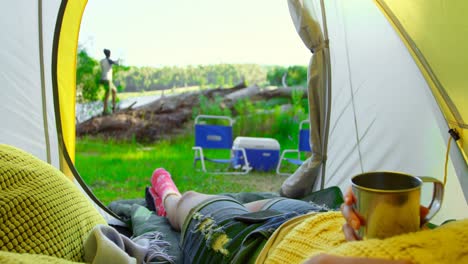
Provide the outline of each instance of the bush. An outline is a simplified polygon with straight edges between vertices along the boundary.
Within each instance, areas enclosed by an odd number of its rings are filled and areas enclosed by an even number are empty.
[[[232,116],[231,110],[230,109],[225,107],[221,107],[223,99],[223,98],[219,96],[214,96],[216,97],[212,100],[202,95],[199,98],[199,107],[194,108],[192,112],[193,112],[193,118],[194,118],[198,115],[215,115],[228,116]]]
[[[300,85],[305,86],[305,85],[307,81],[307,67],[303,66],[291,66],[288,68],[286,81],[288,86]]]
[[[281,86],[282,86],[282,79],[285,73],[286,74],[287,73],[287,69],[284,67],[278,66],[276,66],[272,68],[267,72],[267,80],[269,81],[270,85]]]
[[[279,86],[283,86],[283,76],[287,75],[286,76],[286,84],[289,86],[293,86],[298,85],[305,86],[307,81],[307,66],[301,66],[295,65],[297,66],[291,66],[287,68],[278,66],[273,67],[268,70],[267,75],[267,79],[271,85]]]

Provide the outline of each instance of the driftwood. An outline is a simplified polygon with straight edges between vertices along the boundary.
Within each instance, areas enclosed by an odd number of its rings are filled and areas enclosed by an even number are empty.
[[[256,94],[250,99],[255,100],[267,100],[273,98],[291,98],[293,91],[296,90],[302,91],[302,96],[303,98],[307,98],[307,92],[306,88],[300,86],[296,86],[294,87],[288,87],[270,90],[263,90]]]
[[[226,95],[224,99],[227,101],[229,101],[234,102],[239,100],[248,98],[253,96],[259,93],[260,92],[260,88],[256,85],[252,85],[254,86],[250,86],[244,89],[233,92]]]
[[[132,110],[132,106],[121,110],[111,115],[94,117],[78,125],[76,129],[77,136],[92,135],[96,135],[113,138],[127,140],[134,138],[138,141],[154,141],[165,137],[173,135],[186,129],[188,124],[193,118],[193,108],[199,106],[200,95],[202,95],[210,99],[217,97],[223,98],[223,102],[220,105],[221,108],[229,108],[232,110],[236,101],[248,98],[254,101],[263,100],[278,97],[290,97],[294,88],[290,87],[270,90],[262,90],[256,85],[248,87],[243,83],[230,88],[221,88],[205,90],[158,98],[154,102]],[[308,96],[305,92],[303,96]]]

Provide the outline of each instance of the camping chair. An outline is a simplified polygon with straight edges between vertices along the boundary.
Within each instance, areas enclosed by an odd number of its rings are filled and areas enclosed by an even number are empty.
[[[245,174],[249,172],[251,168],[247,159],[247,156],[244,148],[233,147],[233,124],[234,122],[232,118],[225,116],[199,115],[195,119],[194,130],[195,128],[195,146],[191,149],[195,150],[194,165],[195,168],[197,161],[201,161],[202,171],[207,172],[205,161],[217,163],[233,164],[232,151],[240,151],[244,160],[243,165],[234,167],[234,169],[241,169],[241,171],[233,172],[222,172],[226,174]],[[206,157],[204,151],[207,149],[222,149],[229,150],[231,159],[215,159]],[[207,119],[216,122],[228,121],[230,125],[206,124]]]
[[[298,145],[298,149],[289,149],[283,150],[278,163],[276,172],[280,175],[290,175],[290,173],[283,173],[280,171],[282,164],[283,160],[295,165],[299,166],[303,164],[304,160],[302,160],[301,154],[306,153],[311,153],[310,138],[310,128],[304,128],[304,125],[308,124],[310,126],[310,120],[304,120],[300,122],[299,126]],[[297,153],[297,158],[287,158],[286,155],[290,153]]]

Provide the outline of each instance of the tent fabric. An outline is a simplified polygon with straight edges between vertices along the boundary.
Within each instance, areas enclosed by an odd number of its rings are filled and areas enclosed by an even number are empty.
[[[326,156],[327,102],[329,87],[328,77],[329,69],[327,40],[326,42],[316,15],[317,9],[311,1],[289,0],[288,5],[293,22],[299,35],[308,49],[313,53],[310,63],[307,81],[308,88],[310,128],[310,141],[312,149],[312,155],[290,176],[285,180],[281,188],[282,194],[288,197],[295,198],[302,197],[311,191],[316,179],[322,175],[322,165]]]
[[[58,119],[57,126],[61,157],[60,162],[60,168],[67,176],[71,177],[76,186],[92,200],[95,208],[99,211],[109,224],[125,226],[125,223],[120,220],[117,216],[103,205],[93,194],[82,180],[74,165],[76,136],[75,132],[76,72],[76,58],[78,43],[79,32],[81,20],[87,1],[85,0],[78,1],[62,1],[60,7],[57,11],[57,21],[55,27],[55,42],[53,47],[56,52],[53,57],[52,70],[52,80],[56,89],[54,89],[54,97],[57,110],[56,115]]]
[[[78,40],[82,14],[87,3],[87,0],[80,0],[78,1],[63,1],[62,6],[60,11],[62,16],[57,20],[60,25],[60,30],[58,36],[58,53],[56,59],[57,67],[56,71],[57,93],[58,103],[60,110],[59,112],[61,124],[58,124],[64,144],[72,162],[74,162],[75,152],[75,112],[76,92],[69,87],[76,87],[76,67]],[[65,159],[61,159],[61,167],[65,174],[72,176],[69,165]]]
[[[467,8],[465,1],[419,0],[412,1],[394,0],[287,0],[294,24],[306,47],[314,53],[309,66],[308,87],[310,108],[312,156],[299,170],[286,180],[282,188],[283,192],[291,196],[303,195],[313,184],[315,189],[335,185],[346,188],[353,174],[378,170],[395,170],[417,175],[431,176],[443,179],[448,141],[448,128],[454,128],[462,135],[456,146],[450,149],[445,200],[440,215],[447,218],[467,218],[468,177],[466,133],[467,107],[466,79],[463,72],[467,70],[467,22],[464,18]],[[17,0],[0,3],[3,14],[0,18],[3,33],[0,37],[0,91],[0,116],[2,123],[0,142],[18,147],[36,156],[73,177],[80,178],[73,166],[75,137],[75,80],[77,44],[80,22],[87,0],[41,0],[37,1]]]
[[[373,1],[351,0],[345,1],[334,0],[326,2],[327,19],[330,43],[332,78],[332,106],[330,114],[330,129],[328,137],[328,161],[326,165],[325,186],[340,186],[343,190],[349,186],[351,177],[359,173],[371,171],[401,171],[417,176],[431,176],[443,181],[449,127],[427,82],[399,35],[378,7]],[[451,148],[448,165],[448,177],[445,195],[441,210],[434,220],[439,223],[448,218],[466,218],[468,214],[468,206],[465,199],[468,186],[463,180],[468,178],[468,169],[457,148]],[[432,193],[430,187],[423,187],[423,204],[427,204]]]
[[[0,133],[0,143],[7,144],[22,149],[61,170],[76,183],[74,177],[79,177],[73,165],[75,149],[75,95],[76,59],[79,29],[83,12],[87,1],[83,0],[71,1],[52,0],[31,2],[26,0],[0,3],[4,14],[0,19],[0,24],[4,33],[0,37],[1,48],[0,53],[0,90],[2,95],[0,99],[0,118],[3,124]],[[95,198],[95,205],[108,222],[115,224],[123,224],[110,211]],[[81,189],[87,189],[87,185],[77,186]]]
[[[462,138],[457,142],[462,151],[465,161],[468,162],[468,145],[466,141],[468,134],[468,100],[466,71],[468,67],[468,53],[459,47],[468,47],[468,21],[465,16],[468,11],[468,1],[418,0],[414,1],[394,0],[376,0],[378,5],[389,19],[402,38],[412,54],[430,87],[445,117],[450,128],[455,128]]]
[[[44,7],[42,1],[34,2],[23,0],[13,2],[1,2],[0,7],[5,12],[0,18],[0,24],[3,32],[0,37],[1,48],[0,53],[0,81],[1,85],[0,110],[0,117],[2,121],[2,129],[0,129],[0,141],[25,149],[32,154],[59,168],[59,155],[57,134],[55,123],[55,115],[51,79],[52,51],[51,47],[54,39],[54,32],[56,17],[56,11],[60,3],[59,1],[48,1]]]

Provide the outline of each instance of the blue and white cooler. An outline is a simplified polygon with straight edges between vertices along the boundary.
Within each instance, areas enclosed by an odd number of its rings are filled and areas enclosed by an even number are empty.
[[[246,154],[249,165],[255,170],[260,171],[268,171],[276,169],[279,160],[280,152],[280,145],[276,139],[270,138],[246,137],[236,137],[233,143],[233,167],[243,166],[245,164],[243,155],[241,150],[238,149],[242,148],[245,149]]]

